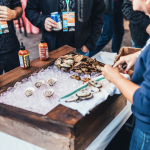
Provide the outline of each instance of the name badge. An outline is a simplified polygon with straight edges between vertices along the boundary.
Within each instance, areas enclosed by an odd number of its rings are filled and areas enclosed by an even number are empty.
[[[75,12],[62,12],[63,26],[63,32],[74,32],[75,30]]]
[[[9,33],[9,31],[7,21],[0,21],[0,34]]]

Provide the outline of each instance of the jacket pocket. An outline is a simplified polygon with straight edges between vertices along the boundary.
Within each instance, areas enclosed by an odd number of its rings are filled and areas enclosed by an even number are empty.
[[[91,12],[93,5],[93,0],[78,0],[78,8],[77,6],[78,10],[78,19],[80,22],[84,22],[89,20],[91,13]]]

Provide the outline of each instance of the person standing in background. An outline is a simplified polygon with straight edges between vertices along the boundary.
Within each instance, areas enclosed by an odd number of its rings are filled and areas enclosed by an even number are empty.
[[[62,46],[67,45],[74,47],[79,50],[77,52],[88,56],[89,52],[90,51],[94,50],[96,46],[96,43],[101,33],[101,29],[103,24],[103,15],[105,8],[105,4],[103,0],[83,0],[85,1],[77,0],[28,0],[27,2],[27,6],[25,12],[26,12],[26,16],[32,24],[41,29],[42,31],[43,36],[46,42],[48,43],[49,51],[52,51]],[[54,12],[58,12],[62,15],[64,13],[70,13],[74,12],[75,21],[72,23],[75,25],[70,28],[68,23],[68,30],[64,32],[64,29],[60,31],[53,31],[53,27],[57,28],[57,25],[55,21],[50,18],[50,14]],[[62,20],[63,24],[64,20]]]
[[[112,52],[118,53],[120,49],[122,41],[124,34],[123,18],[122,7],[122,1],[120,0],[112,0],[112,3],[110,4],[108,0],[105,0],[106,6],[106,10],[109,9],[110,5],[112,5],[111,7],[113,7],[112,13],[110,12],[105,12],[104,17],[104,23],[102,33],[99,38],[96,44],[97,47],[96,48],[94,51],[90,52],[90,57],[91,57],[100,52],[110,41],[112,38]]]
[[[13,20],[16,19],[20,18],[22,14],[22,10],[20,0],[0,0],[0,31],[1,31],[0,34],[0,76],[3,72],[7,72],[19,66],[20,65],[19,61],[18,52],[20,48],[20,46],[13,23]],[[4,24],[6,24],[4,25],[9,27],[5,30],[2,30],[1,25]]]
[[[146,43],[147,39],[148,40],[150,33],[150,20],[148,16],[143,12],[139,11],[134,11],[132,7],[132,2],[129,0],[124,0],[124,1],[122,9],[123,13],[128,20],[129,20],[130,24],[129,26],[130,28],[132,42],[132,46],[135,48],[143,48]]]

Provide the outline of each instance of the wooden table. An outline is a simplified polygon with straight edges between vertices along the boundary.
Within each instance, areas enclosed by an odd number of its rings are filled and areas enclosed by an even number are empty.
[[[8,134],[28,142],[48,150],[84,150],[101,132],[119,113],[126,105],[127,101],[122,95],[114,95],[113,97],[109,96],[108,99],[96,107],[87,115],[83,116],[78,112],[69,108],[59,105],[51,111],[46,115],[44,116],[31,112],[21,109],[6,105],[0,103],[0,131]],[[6,91],[8,87],[14,86],[15,83],[25,78],[29,77],[32,73],[40,71],[42,68],[46,68],[50,65],[52,65],[54,61],[59,57],[68,53],[75,50],[74,48],[68,46],[64,46],[50,53],[50,59],[47,61],[40,61],[40,58],[36,59],[31,62],[31,67],[26,70],[22,69],[19,67],[11,71],[0,76],[0,93]]]

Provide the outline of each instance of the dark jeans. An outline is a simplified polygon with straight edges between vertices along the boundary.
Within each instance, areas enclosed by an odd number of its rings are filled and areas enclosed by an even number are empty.
[[[0,75],[3,74],[3,70],[5,72],[7,72],[19,66],[20,65],[19,61],[18,52],[20,48],[19,44],[18,46],[15,46],[17,47],[9,52],[2,54],[0,54]]]
[[[110,41],[112,38],[112,52],[114,52],[118,53],[120,49],[124,33],[123,19],[122,6],[120,1],[116,1],[115,3],[114,1],[114,13],[112,14],[104,14],[104,20],[103,31],[99,39],[98,40],[96,45],[97,47],[94,51],[90,52],[90,57],[91,57],[101,51]]]
[[[135,126],[133,131],[130,143],[130,147],[129,150],[150,150],[150,134],[145,133],[141,131]]]

